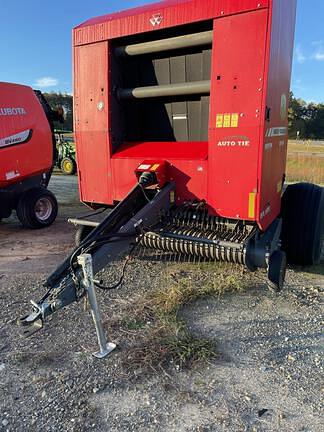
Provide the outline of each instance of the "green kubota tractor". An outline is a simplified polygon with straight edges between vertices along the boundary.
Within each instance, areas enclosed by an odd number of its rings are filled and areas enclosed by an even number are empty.
[[[55,135],[57,151],[56,165],[64,174],[71,175],[75,174],[77,170],[76,158],[76,154],[73,136],[69,137],[65,135],[71,133],[67,131],[55,130]]]

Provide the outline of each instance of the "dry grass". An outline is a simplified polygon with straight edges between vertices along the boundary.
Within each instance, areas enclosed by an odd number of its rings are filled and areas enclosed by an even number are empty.
[[[302,154],[288,154],[287,167],[287,182],[305,181],[317,184],[324,184],[324,157],[309,156]]]
[[[209,280],[202,284],[198,285],[195,284],[190,276],[179,279],[173,282],[169,287],[160,289],[151,296],[151,304],[156,311],[161,311],[167,314],[176,313],[184,306],[200,298],[211,296],[218,296],[223,294],[227,291],[240,290],[242,287],[238,273],[232,273],[228,275],[222,273],[218,273]]]
[[[122,358],[124,369],[129,373],[146,374],[152,371],[166,371],[170,366],[181,369],[193,366],[198,362],[206,362],[218,356],[217,349],[214,342],[203,338],[198,338],[191,334],[185,322],[181,317],[182,308],[200,298],[212,296],[219,296],[228,291],[242,290],[250,279],[243,274],[241,269],[228,265],[221,265],[208,266],[209,270],[205,268],[206,280],[202,284],[196,280],[197,274],[197,266],[183,264],[182,266],[173,266],[164,274],[160,288],[144,296],[140,296],[127,306],[119,322],[115,324],[128,339],[127,354]]]
[[[324,144],[308,141],[302,143],[294,141],[289,141],[288,149],[287,172],[287,181],[290,182],[304,181],[319,184],[324,184]]]
[[[324,153],[324,146],[322,141],[322,143],[318,143],[315,141],[309,141],[301,142],[293,141],[289,141],[288,148],[289,153],[294,152],[306,152],[312,154],[320,153]]]

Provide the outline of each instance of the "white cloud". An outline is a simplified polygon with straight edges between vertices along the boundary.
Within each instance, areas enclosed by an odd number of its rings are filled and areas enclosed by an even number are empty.
[[[314,59],[318,61],[324,61],[324,49],[322,48],[320,48],[314,55]]]
[[[302,49],[300,45],[297,45],[295,52],[297,62],[300,63],[304,63],[306,60],[306,56],[304,54]]]
[[[316,51],[313,53],[312,58],[313,59],[317,61],[324,61],[324,41],[322,40],[312,41],[312,46],[316,47]]]
[[[40,88],[45,88],[54,87],[58,85],[59,81],[58,79],[51,77],[41,77],[43,78],[38,78],[35,82],[34,86]]]

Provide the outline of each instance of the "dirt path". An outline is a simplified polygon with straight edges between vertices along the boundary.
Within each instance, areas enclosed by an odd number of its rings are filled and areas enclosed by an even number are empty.
[[[46,230],[32,231],[23,229],[14,213],[11,218],[3,221],[0,225],[0,273],[13,274],[26,272],[37,273],[46,272],[51,268],[58,264],[70,250],[73,239],[74,232],[72,227],[67,224],[67,218],[88,212],[79,202],[76,176],[53,176],[50,184],[49,189],[56,194],[59,200],[60,210],[56,223]]]
[[[95,360],[90,353],[96,349],[94,330],[89,313],[83,311],[82,304],[74,305],[51,318],[43,331],[29,340],[20,338],[15,322],[16,318],[29,311],[29,299],[39,299],[43,293],[41,285],[45,277],[73,246],[74,229],[65,223],[66,218],[86,211],[78,203],[75,178],[59,176],[53,178],[52,188],[62,203],[58,222],[48,230],[36,233],[22,230],[14,217],[0,227],[0,431],[119,431],[232,432],[249,431],[320,432],[324,429],[321,402],[323,375],[323,315],[322,296],[324,285],[321,266],[306,274],[289,269],[286,290],[278,296],[266,288],[262,273],[241,293],[229,293],[219,298],[201,299],[180,312],[195,336],[210,339],[215,345],[219,356],[208,364],[198,364],[190,370],[180,370],[174,364],[147,374],[125,368],[128,335],[113,323],[126,303],[131,310],[133,298],[160,287],[162,275],[178,273],[181,278],[181,266],[176,266],[173,272],[168,271],[171,264],[153,262],[137,259],[130,263],[124,285],[119,291],[99,295],[106,331],[120,347],[111,357],[103,361]],[[206,274],[194,269],[195,283],[202,283],[213,276],[212,266]],[[119,274],[120,262],[109,272],[105,272],[108,279]],[[137,330],[129,330],[135,338]],[[66,190],[71,196],[66,199]]]

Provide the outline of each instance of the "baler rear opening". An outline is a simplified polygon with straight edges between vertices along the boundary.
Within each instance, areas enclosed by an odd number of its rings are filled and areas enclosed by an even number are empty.
[[[120,143],[129,142],[173,142],[184,141],[191,142],[208,141],[212,43],[213,31],[213,21],[208,21],[193,25],[180,27],[176,31],[171,29],[119,39],[113,42],[111,49],[111,76],[113,93],[112,98],[111,118],[112,122],[113,150],[117,149]]]

